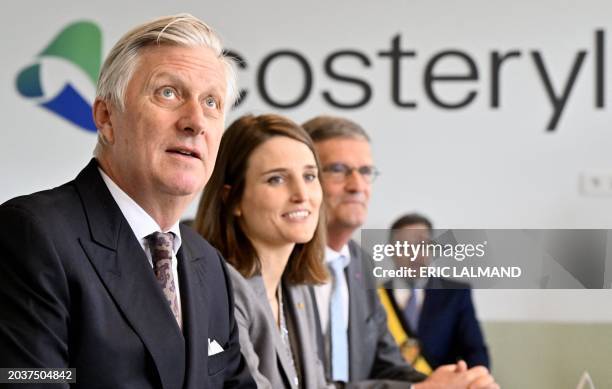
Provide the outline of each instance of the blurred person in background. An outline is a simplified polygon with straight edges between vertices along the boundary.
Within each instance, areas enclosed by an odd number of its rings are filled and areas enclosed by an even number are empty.
[[[314,288],[321,335],[319,339],[328,379],[337,382],[348,383],[351,387],[406,388],[413,382],[412,389],[439,388],[499,388],[485,367],[481,366],[468,369],[464,361],[441,366],[427,376],[417,371],[405,361],[387,326],[386,314],[376,291],[365,287],[361,265],[366,255],[350,237],[365,223],[371,193],[372,183],[378,173],[373,161],[369,137],[362,127],[348,119],[329,116],[319,116],[302,124],[313,140],[322,165],[321,183],[323,188],[327,227],[326,261],[330,269],[331,281]]]
[[[385,284],[385,288],[379,289],[379,295],[387,313],[389,329],[399,345],[405,358],[421,371],[427,373],[433,368],[463,360],[471,367],[480,365],[490,368],[488,352],[473,305],[469,284],[438,278],[425,279],[417,278],[408,285],[397,286],[389,282]],[[430,220],[416,212],[399,217],[391,226],[390,243],[427,244],[432,241],[432,224]],[[419,275],[419,268],[430,266],[431,260],[424,251],[420,251],[414,260],[406,258],[394,258],[396,266],[416,269]]]

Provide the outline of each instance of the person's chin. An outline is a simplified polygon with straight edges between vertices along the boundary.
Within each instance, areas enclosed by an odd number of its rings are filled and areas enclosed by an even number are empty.
[[[310,231],[311,230],[303,230],[301,231],[294,231],[291,235],[291,240],[293,243],[300,244],[306,243],[310,241],[313,237],[314,233],[314,230]]]
[[[366,214],[367,212],[367,208],[363,203],[357,202],[348,202],[350,203],[346,203],[342,204],[341,209],[343,213],[348,214],[355,215],[359,215]]]
[[[341,218],[345,225],[350,226],[357,228],[361,226],[365,221],[365,219],[367,215],[367,213],[363,211],[363,209],[359,212],[345,212],[342,218]]]
[[[173,177],[165,182],[166,191],[170,194],[180,197],[189,196],[193,196],[199,192],[204,186],[201,179],[196,177],[190,176],[189,175],[185,176],[177,176]]]

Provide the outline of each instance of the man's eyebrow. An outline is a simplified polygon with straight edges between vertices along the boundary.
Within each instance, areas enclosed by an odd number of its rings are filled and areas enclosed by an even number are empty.
[[[188,84],[183,78],[179,77],[175,74],[167,71],[162,71],[162,72],[152,75],[148,83],[149,85],[153,84],[157,84],[161,82],[168,82],[171,84],[177,85],[181,87],[186,87]],[[210,85],[207,89],[207,94],[217,97],[224,103],[225,94],[222,89],[214,85]]]
[[[217,86],[213,85],[211,85],[208,89],[210,95],[212,95],[219,98],[223,103],[225,99],[225,92],[223,92],[223,89]]]
[[[181,85],[185,83],[183,81],[179,76],[178,78],[175,74],[168,72],[161,72],[156,74],[155,74],[150,78],[149,83],[156,83],[160,81],[164,81],[166,80],[173,84],[177,84]]]

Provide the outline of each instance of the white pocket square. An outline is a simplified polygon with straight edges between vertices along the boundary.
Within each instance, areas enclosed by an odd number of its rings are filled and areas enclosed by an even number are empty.
[[[208,342],[208,356],[212,356],[217,354],[223,352],[224,350],[215,339],[211,340],[209,337]]]

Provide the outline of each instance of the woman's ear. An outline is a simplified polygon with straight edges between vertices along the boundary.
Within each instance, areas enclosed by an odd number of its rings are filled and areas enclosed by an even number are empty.
[[[230,189],[231,191],[231,186],[227,184],[225,184],[222,189],[222,198],[223,202],[226,202],[229,195]],[[239,204],[232,212],[234,216],[239,217],[241,217],[242,213]]]
[[[222,190],[222,201],[225,202],[226,202],[229,195],[230,189],[231,191],[231,186],[227,184],[224,184]]]

